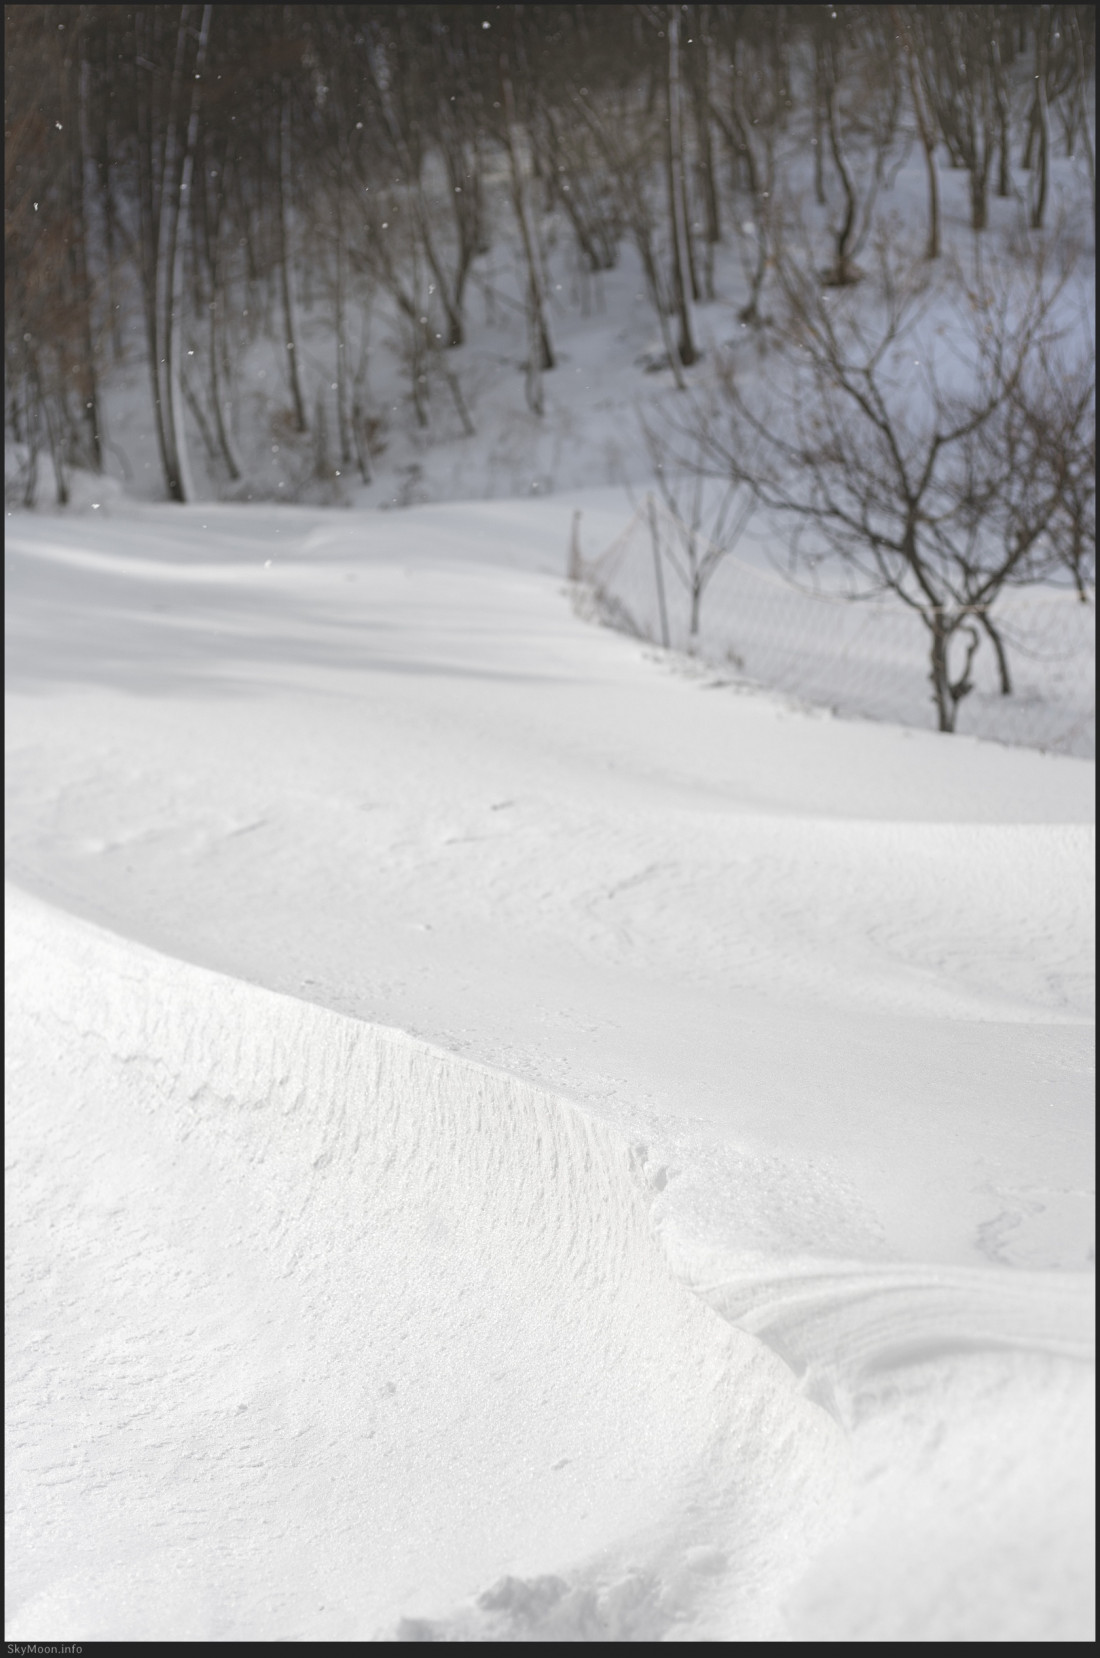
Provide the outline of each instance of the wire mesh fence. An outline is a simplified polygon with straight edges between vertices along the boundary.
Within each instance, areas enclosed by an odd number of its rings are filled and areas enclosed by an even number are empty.
[[[691,595],[674,549],[682,545],[683,527],[664,503],[648,497],[608,548],[596,558],[583,558],[576,534],[570,554],[570,574],[590,593],[597,616],[609,626],[699,658],[727,672],[731,679],[774,690],[839,713],[935,729],[936,717],[929,675],[929,635],[917,612],[891,596],[863,599],[798,584],[775,571],[728,553],[717,562],[699,603],[697,632],[691,633]],[[957,731],[1010,744],[1090,758],[1095,756],[1095,603],[1070,590],[1036,587],[1002,591],[990,613],[1004,644],[1013,689],[1004,695],[993,643],[982,628],[970,671],[974,688],[959,704]]]

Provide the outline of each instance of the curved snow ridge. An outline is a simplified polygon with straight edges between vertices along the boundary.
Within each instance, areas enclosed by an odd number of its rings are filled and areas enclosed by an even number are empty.
[[[788,1363],[813,1397],[844,1415],[847,1403],[869,1379],[882,1373],[967,1352],[1010,1350],[1095,1362],[1095,1278],[1091,1273],[1027,1272],[898,1264],[887,1268],[859,1263],[813,1263],[805,1262],[708,1282],[696,1279],[695,1290],[730,1322],[758,1336]]]
[[[643,1152],[562,1100],[404,1036],[160,955],[9,890],[10,1201],[18,1218],[11,1281],[12,1499],[37,1517],[11,1561],[11,1639],[522,1638],[752,1638],[777,1628],[781,1593],[836,1524],[847,1503],[846,1453],[836,1424],[801,1394],[787,1367],[752,1336],[732,1328],[675,1280],[649,1228]]]

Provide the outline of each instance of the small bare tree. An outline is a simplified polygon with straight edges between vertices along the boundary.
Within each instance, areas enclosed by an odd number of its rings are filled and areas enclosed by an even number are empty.
[[[972,667],[984,634],[997,650],[1003,692],[1011,689],[1004,643],[991,612],[1004,588],[1051,578],[1061,570],[1091,569],[1089,502],[1084,499],[1083,460],[1093,443],[1092,366],[1078,367],[1070,385],[1055,311],[1068,278],[1052,277],[1039,257],[1026,280],[981,281],[939,296],[918,259],[882,238],[877,247],[878,303],[820,289],[812,276],[781,258],[777,271],[785,304],[767,404],[741,386],[732,357],[723,362],[718,399],[671,416],[705,469],[748,486],[756,502],[793,528],[791,563],[837,558],[857,578],[853,598],[890,592],[918,614],[929,635],[930,676],[939,730],[954,731],[959,705],[973,688]],[[936,297],[950,298],[950,306],[931,309]]]
[[[665,510],[659,519],[650,497],[650,526],[656,559],[665,558],[689,597],[689,652],[697,645],[703,596],[719,565],[736,547],[756,506],[752,491],[737,479],[725,478],[716,492],[708,479],[705,452],[700,445],[681,459],[672,444],[643,417],[640,424],[652,474]]]

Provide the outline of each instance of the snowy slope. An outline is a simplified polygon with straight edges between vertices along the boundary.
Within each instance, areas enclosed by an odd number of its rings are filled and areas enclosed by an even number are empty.
[[[20,1516],[9,1638],[450,1638],[1080,1639],[1089,1631],[1091,1322],[1091,763],[808,713],[576,618],[561,575],[572,501],[423,507],[401,515],[218,507],[9,519],[7,560],[12,1195],[13,1493]]]

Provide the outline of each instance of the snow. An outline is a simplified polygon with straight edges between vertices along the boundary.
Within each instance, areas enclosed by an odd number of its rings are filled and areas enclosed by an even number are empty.
[[[284,353],[240,313],[231,414],[246,476],[231,486],[190,433],[200,500],[163,507],[144,366],[130,352],[101,386],[108,476],[72,473],[70,512],[8,512],[6,536],[9,1640],[1084,1640],[1093,1638],[1094,1469],[1093,1186],[1094,611],[1063,592],[1006,594],[1018,694],[999,700],[984,657],[955,738],[932,733],[924,643],[909,620],[791,595],[778,529],[756,517],[703,603],[703,660],[598,627],[599,604],[565,580],[575,510],[589,569],[619,540],[651,485],[639,421],[671,398],[671,380],[633,249],[599,277],[581,275],[564,226],[544,223],[557,363],[539,421],[523,405],[521,290],[502,178],[495,249],[475,265],[465,347],[448,354],[478,430],[469,438],[437,386],[427,433],[414,424],[398,339],[381,298],[350,322],[353,348],[370,343],[375,482],[318,477],[316,443],[287,429]],[[734,242],[717,252],[717,301],[697,307],[700,391],[735,338],[744,375],[768,384],[766,344],[735,323],[747,291]],[[1051,156],[1052,201],[1080,246],[1078,348],[1093,350],[1085,162]],[[336,361],[332,319],[303,293],[297,348],[312,405]],[[609,593],[659,637],[642,517]],[[882,194],[898,225],[924,234],[924,167],[915,147]],[[990,200],[989,260],[1030,257],[1020,201]],[[972,263],[965,173],[941,172],[945,247]],[[792,201],[809,185],[810,150],[784,164]],[[684,592],[669,580],[673,645],[687,642]],[[21,500],[26,459],[8,446],[5,471]],[[37,506],[56,486],[41,456]]]
[[[630,509],[606,490],[541,500],[464,502],[387,512],[214,504],[9,515],[7,545],[10,1502],[9,1639],[1088,1640],[1092,1587],[1092,762],[816,712],[583,620],[564,579],[571,512],[606,546]]]

